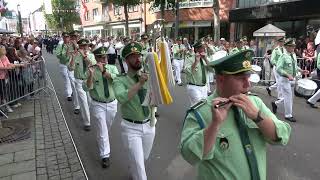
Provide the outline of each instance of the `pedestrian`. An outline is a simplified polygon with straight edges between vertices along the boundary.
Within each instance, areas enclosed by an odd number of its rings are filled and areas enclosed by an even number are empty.
[[[316,52],[314,47],[314,43],[312,42],[308,42],[307,47],[308,48],[304,49],[302,54],[303,60],[301,62],[300,66],[301,68],[309,71],[310,72],[312,72],[314,68],[315,62],[314,63],[316,56]],[[303,73],[302,78],[311,76],[309,75],[311,74],[304,74]]]
[[[243,46],[242,39],[238,39],[234,42],[236,43],[236,47],[232,49],[229,53],[230,55],[235,54],[243,50]]]
[[[101,160],[102,166],[104,168],[108,168],[110,165],[110,152],[109,133],[117,111],[117,101],[115,98],[113,87],[113,81],[119,73],[115,65],[109,65],[107,57],[107,47],[101,46],[93,51],[95,58],[96,62],[93,62],[93,65],[89,66],[88,76],[87,78],[86,85],[89,90],[89,93],[92,99],[91,108],[93,116],[97,125],[97,138]]]
[[[303,70],[299,67],[297,65],[297,60],[296,56],[294,52],[295,46],[295,41],[291,38],[289,38],[285,40],[284,45],[285,48],[283,53],[278,60],[276,65],[276,69],[280,76],[279,77],[279,85],[281,88],[282,98],[274,102],[272,102],[272,107],[273,113],[277,113],[277,106],[283,103],[285,112],[285,119],[291,122],[296,122],[296,119],[293,117],[292,112],[293,98],[291,84],[294,84],[297,73],[299,71],[302,73],[308,73],[308,71],[307,70]]]
[[[59,60],[60,64],[59,65],[60,71],[63,77],[64,83],[65,94],[67,98],[68,101],[72,101],[72,95],[73,91],[75,93],[73,81],[74,77],[73,71],[69,71],[67,66],[68,66],[70,58],[70,52],[73,52],[72,48],[73,48],[70,42],[70,37],[69,33],[64,32],[62,33],[63,41],[61,44],[59,43],[56,48],[56,55]],[[77,100],[77,97],[75,97],[74,102],[74,112],[75,114],[79,114],[80,112],[80,106]]]
[[[205,99],[207,96],[207,80],[208,82],[207,73],[208,73],[207,66],[209,63],[207,55],[205,52],[205,46],[201,39],[197,42],[193,45],[194,51],[194,55],[187,56],[185,68],[187,84],[187,90],[189,98],[191,105],[193,105],[198,102],[202,99]]]
[[[184,56],[186,49],[186,48],[182,43],[182,37],[178,37],[176,40],[176,44],[174,44],[172,49],[173,53],[173,64],[175,75],[175,80],[179,86],[182,86],[181,73],[182,69],[184,65]]]
[[[90,117],[89,104],[90,100],[89,100],[87,92],[83,90],[83,81],[86,77],[85,73],[86,73],[89,66],[90,65],[95,61],[94,54],[90,53],[88,45],[90,44],[89,40],[85,39],[81,39],[77,42],[79,49],[72,54],[71,59],[68,66],[69,70],[74,72],[75,82],[75,89],[77,92],[78,97],[83,121],[83,127],[85,131],[90,131]]]
[[[259,97],[247,94],[250,88],[249,75],[253,71],[251,65],[253,50],[246,50],[233,55],[228,56],[212,62],[208,65],[215,69],[217,87],[215,92],[206,99],[191,107],[185,119],[182,131],[180,145],[180,150],[184,159],[191,164],[196,166],[199,180],[225,179],[254,180],[266,180],[266,145],[268,142],[272,144],[287,144],[291,130],[290,126],[286,123],[278,119],[268,108]]]
[[[283,54],[285,50],[284,49],[284,42],[285,38],[283,37],[279,37],[277,40],[278,46],[274,49],[273,50],[271,54],[271,64],[273,75],[275,79],[275,83],[272,85],[268,87],[266,87],[267,92],[271,97],[271,92],[273,89],[277,89],[277,95],[278,99],[282,99],[281,88],[279,85],[279,78],[280,76],[276,69],[277,69],[276,67],[278,60],[282,54]]]
[[[122,51],[122,56],[126,61],[128,68],[127,75],[120,76],[115,79],[113,85],[116,97],[120,104],[121,114],[123,119],[121,123],[122,132],[121,132],[124,145],[129,157],[128,161],[130,173],[133,179],[134,180],[147,180],[147,177],[145,169],[145,162],[149,156],[152,148],[155,135],[155,127],[150,127],[150,106],[142,105],[147,92],[147,87],[148,75],[140,71],[142,67],[142,53],[141,55],[142,48],[141,44],[137,42],[131,42],[125,46]]]

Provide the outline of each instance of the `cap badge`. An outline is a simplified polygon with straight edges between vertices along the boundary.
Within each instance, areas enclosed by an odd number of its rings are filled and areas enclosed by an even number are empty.
[[[241,64],[244,66],[242,67],[246,69],[251,68],[251,65],[250,61],[246,60]]]

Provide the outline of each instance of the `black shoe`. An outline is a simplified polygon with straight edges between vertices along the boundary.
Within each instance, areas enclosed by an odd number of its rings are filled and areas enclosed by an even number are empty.
[[[316,104],[310,103],[307,99],[306,103],[310,105],[311,107],[316,109],[317,108],[319,107],[315,105]]]
[[[270,91],[269,87],[266,87],[267,92],[270,97],[271,95],[271,89]]]
[[[67,97],[68,102],[69,101],[72,101],[72,97],[70,96],[71,97]]]
[[[182,86],[183,84],[182,83],[178,83],[178,86]]]
[[[208,91],[207,96],[210,96],[212,93],[213,92],[209,92]]]
[[[84,128],[85,131],[90,131],[91,129],[90,125],[85,125]]]
[[[159,113],[157,112],[155,112],[155,117],[159,117]]]
[[[110,158],[103,158],[102,161],[102,167],[104,168],[108,168],[110,165]]]
[[[296,122],[296,119],[292,117],[286,117],[285,119],[291,122]]]
[[[271,106],[272,104],[272,109],[273,113],[275,113],[276,115],[277,111],[277,106],[274,101],[273,103],[272,101]]]
[[[74,112],[74,114],[79,114],[80,113],[80,109],[75,109]]]

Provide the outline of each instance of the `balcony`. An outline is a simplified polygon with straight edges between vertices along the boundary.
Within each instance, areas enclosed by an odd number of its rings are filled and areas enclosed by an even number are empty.
[[[192,8],[210,7],[214,6],[213,5],[213,0],[187,0],[189,1],[180,2],[179,5],[179,9]],[[160,5],[159,7],[155,7],[153,8],[154,12],[159,12],[160,10]],[[172,10],[173,8],[168,5],[166,9],[167,10]]]

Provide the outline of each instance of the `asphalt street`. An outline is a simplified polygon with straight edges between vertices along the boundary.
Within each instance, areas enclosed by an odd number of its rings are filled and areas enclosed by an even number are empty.
[[[319,157],[320,147],[320,133],[318,129],[320,128],[320,109],[313,109],[308,106],[303,98],[295,98],[294,103],[294,115],[299,122],[291,123],[292,133],[288,146],[268,146],[267,179],[274,180],[315,180],[320,179]],[[92,120],[93,129],[89,132],[85,132],[82,128],[81,115],[75,115],[73,112],[72,102],[68,102],[65,98],[62,77],[59,70],[57,58],[53,55],[43,52],[44,56],[46,60],[47,68],[52,80],[68,124],[78,149],[80,155],[90,180],[101,180],[105,179],[112,180],[124,180],[128,179],[128,165],[120,135],[120,119],[118,114],[110,132],[111,154],[111,166],[108,170],[101,167],[96,138],[94,120]],[[186,88],[177,86],[174,93],[174,103],[169,106],[162,106],[157,109],[160,115],[156,129],[156,136],[151,154],[146,166],[148,179],[153,180],[191,180],[196,179],[196,170],[184,161],[179,154],[178,147],[180,136],[182,123],[189,103],[186,92]],[[263,100],[267,106],[271,107],[271,101],[277,99],[267,95],[264,87],[255,87],[252,91],[257,93]],[[279,113],[278,118],[284,119],[283,113]],[[278,111],[282,112],[281,107]]]

